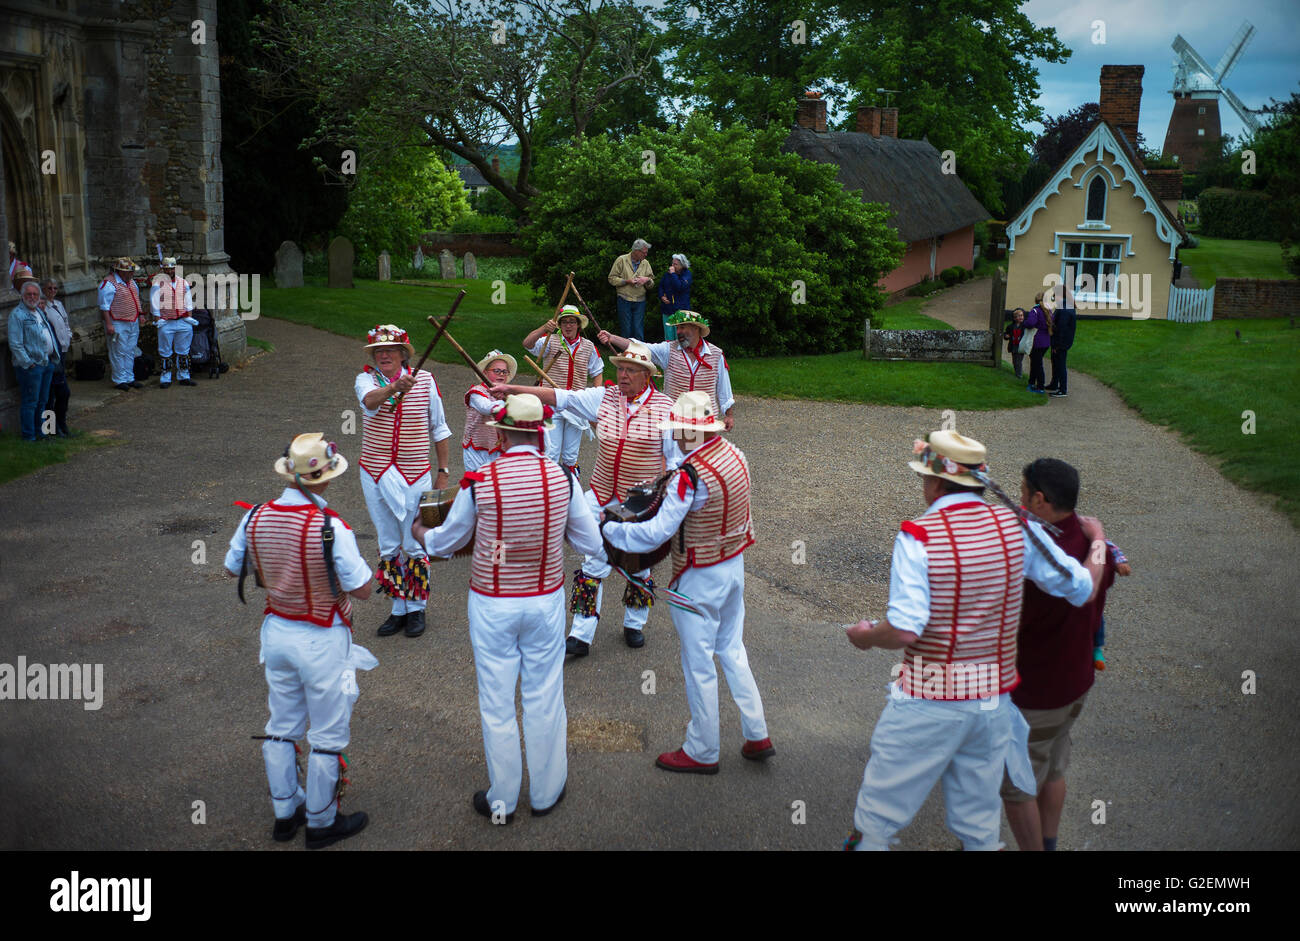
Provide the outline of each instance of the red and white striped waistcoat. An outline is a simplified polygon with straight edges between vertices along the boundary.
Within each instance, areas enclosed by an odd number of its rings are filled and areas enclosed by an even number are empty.
[[[533,596],[550,593],[564,586],[563,545],[571,496],[570,479],[559,466],[540,455],[528,452],[507,453],[479,469],[483,479],[473,485],[477,516],[475,539],[470,576],[470,589],[485,595],[497,597]]]
[[[283,505],[271,502],[255,509],[246,529],[246,551],[268,593],[265,612],[296,621],[306,621],[321,627],[332,627],[336,613],[351,627],[351,603],[346,593],[332,594],[326,569],[321,534],[325,517],[312,505]],[[337,525],[348,526],[333,511],[326,509]]]
[[[155,282],[159,287],[159,293],[157,315],[164,320],[176,320],[188,316],[186,299],[190,289],[190,284],[185,279],[175,278],[168,279],[165,275],[159,275]]]
[[[927,556],[930,592],[930,618],[922,635],[905,649],[900,686],[904,694],[942,700],[972,699],[1013,690],[1020,682],[1016,668],[1018,626],[1023,592],[1024,540],[1018,520],[1010,510],[980,502],[963,502],[904,524],[904,529],[924,541]],[[996,671],[996,678],[980,684],[975,677]],[[928,663],[939,667],[941,672],[926,673]],[[942,671],[943,683],[934,682]],[[912,675],[918,665],[921,675]]]
[[[570,354],[568,345],[560,334],[550,334],[542,351],[542,365],[550,379],[558,388],[568,390],[579,390],[588,387],[588,371],[591,360],[596,351],[593,342],[584,337],[579,339],[576,354]]]
[[[109,309],[110,318],[116,321],[133,322],[139,318],[141,310],[138,290],[133,280],[121,281],[108,278],[100,284],[114,283],[115,293]]]
[[[722,367],[723,351],[707,343],[703,361],[692,375],[691,366],[695,361],[694,352],[682,350],[679,344],[673,343],[670,351],[669,360],[665,373],[664,392],[674,403],[683,392],[695,390],[706,391],[710,397],[715,416],[722,413],[717,397],[717,386],[718,372]]]
[[[363,436],[360,466],[377,482],[389,467],[395,465],[408,485],[431,471],[429,452],[431,441],[428,414],[432,395],[439,395],[431,373],[421,370],[416,376],[415,384],[403,397],[395,410],[389,410],[387,398],[380,405],[374,416],[363,415]]]
[[[699,482],[707,486],[708,498],[701,510],[688,512],[683,523],[682,538],[672,540],[673,581],[688,568],[714,565],[740,554],[754,542],[750,497],[750,477],[748,464],[743,452],[721,437],[715,437],[693,453],[687,460],[696,470]]]
[[[462,440],[463,449],[472,449],[491,453],[499,451],[497,429],[487,425],[487,419],[470,405],[470,397],[477,391],[490,398],[487,387],[480,383],[469,389],[464,397],[467,410],[465,428]]]
[[[661,476],[666,468],[662,447],[663,432],[658,429],[658,423],[668,419],[673,402],[651,385],[649,396],[629,418],[627,411],[627,401],[616,386],[607,386],[597,416],[598,455],[590,484],[602,506],[613,497],[624,502],[629,486]]]

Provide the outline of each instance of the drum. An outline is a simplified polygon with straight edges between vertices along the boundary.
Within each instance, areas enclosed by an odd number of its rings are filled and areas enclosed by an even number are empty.
[[[419,505],[421,520],[424,525],[433,528],[440,526],[446,521],[453,503],[459,491],[459,487],[451,487],[438,490],[428,490],[422,494]],[[474,544],[473,536],[466,545],[454,553],[455,558],[472,555]],[[430,561],[446,561],[431,556]]]

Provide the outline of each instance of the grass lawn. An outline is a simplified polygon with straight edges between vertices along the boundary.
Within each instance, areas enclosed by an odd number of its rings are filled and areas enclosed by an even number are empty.
[[[549,316],[550,310],[533,304],[529,287],[507,284],[505,304],[493,304],[490,281],[433,282],[431,287],[358,280],[352,291],[326,289],[320,280],[310,279],[307,287],[296,289],[262,289],[262,313],[360,339],[380,318],[409,330],[418,358],[434,329],[423,319],[429,314],[444,315],[461,286],[469,291],[451,326],[455,339],[476,357],[495,347],[510,350]],[[972,410],[1023,407],[1043,404],[1043,397],[1029,395],[1009,371],[967,364],[865,362],[859,350],[819,356],[752,359],[734,362],[731,375],[735,393],[782,398],[805,398]],[[888,329],[950,329],[949,325],[920,314],[923,298],[912,298],[886,309],[885,318]],[[440,342],[431,357],[437,362],[464,363],[450,346]],[[606,376],[612,379],[613,371],[606,358]]]
[[[1295,277],[1283,264],[1280,243],[1267,241],[1219,239],[1200,237],[1198,249],[1180,249],[1179,258],[1185,265],[1191,266],[1193,276],[1199,281],[1202,288],[1209,288],[1219,277],[1275,279],[1286,279]]]
[[[106,435],[80,433],[77,437],[69,439],[56,438],[36,443],[24,442],[18,433],[2,433],[0,437],[0,485],[48,465],[65,462],[71,455],[94,447],[118,443]]]
[[[1181,324],[1158,321],[1080,321],[1069,365],[1108,384],[1149,421],[1177,430],[1191,447],[1218,460],[1223,474],[1246,489],[1274,495],[1295,526],[1300,526],[1300,467],[1293,458],[1300,435],[1300,385],[1294,365],[1300,357],[1300,329],[1291,328],[1286,318]],[[1243,434],[1246,410],[1255,413],[1255,434]],[[1233,334],[1240,329],[1242,341]]]

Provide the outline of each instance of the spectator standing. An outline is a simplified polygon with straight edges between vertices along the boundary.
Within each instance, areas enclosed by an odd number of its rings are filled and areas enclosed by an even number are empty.
[[[1076,313],[1073,308],[1063,307],[1052,315],[1051,350],[1052,380],[1045,388],[1055,397],[1063,397],[1067,396],[1068,374],[1066,361],[1068,352],[1074,342],[1076,326]]]
[[[24,267],[17,269],[15,279],[19,284],[21,301],[9,315],[7,338],[20,392],[20,430],[23,441],[40,441],[45,437],[41,432],[40,412],[49,397],[50,384],[55,368],[58,346],[54,333],[40,308],[40,289],[29,268]]]
[[[1012,357],[1013,365],[1016,378],[1022,378],[1022,373],[1024,354],[1019,351],[1019,345],[1023,337],[1025,329],[1024,323],[1026,315],[1023,308],[1016,308],[1012,314],[1012,320],[1004,330],[1003,337],[1008,343],[1007,348]]]
[[[691,298],[692,276],[688,259],[681,253],[673,255],[670,269],[659,282],[660,309],[664,327],[664,339],[670,342],[676,339],[676,327],[668,321],[678,311],[691,309]]]
[[[49,398],[46,407],[54,412],[56,420],[56,432],[58,437],[67,438],[72,436],[67,426],[67,414],[70,397],[70,390],[67,382],[65,357],[70,348],[71,334],[70,319],[65,306],[56,298],[61,286],[52,279],[46,279],[41,285],[44,296],[42,304],[47,321],[54,332],[58,347],[56,368],[51,380]]]
[[[1024,323],[1025,329],[1036,329],[1030,354],[1030,370],[1028,390],[1040,394],[1046,394],[1043,359],[1050,346],[1051,316],[1052,303],[1049,297],[1045,302],[1043,293],[1039,292],[1035,298],[1035,304],[1026,317]]]
[[[643,239],[638,238],[633,242],[629,253],[617,257],[608,275],[609,283],[616,288],[620,335],[644,341],[644,318],[646,302],[647,286],[654,283],[654,274],[647,258],[651,245]]]

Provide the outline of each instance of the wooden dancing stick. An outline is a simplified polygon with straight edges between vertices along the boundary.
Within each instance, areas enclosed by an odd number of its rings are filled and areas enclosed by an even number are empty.
[[[460,302],[468,292],[462,289],[456,298],[448,314],[441,324],[437,323],[432,316],[428,318],[438,329],[434,337],[429,344],[418,362],[412,371],[412,376],[419,371],[431,353],[434,347],[444,334]],[[394,411],[404,395],[403,391],[387,405],[390,411]]]
[[[567,298],[569,292],[572,287],[574,272],[571,271],[568,275],[566,281],[566,285],[559,302],[556,304],[555,312],[557,316],[564,305],[564,302]]]
[[[574,294],[593,327],[597,333],[603,332],[593,313],[583,299],[576,285],[573,288]],[[607,345],[607,348],[614,352],[619,352],[611,346]]]
[[[553,388],[559,388],[534,360],[525,353],[522,358],[527,362],[529,366],[537,372],[541,379],[537,385],[541,385],[542,380]]]
[[[472,370],[486,386],[490,388],[494,383],[479,368],[476,361],[455,340],[449,332],[444,332],[447,340],[460,354]],[[430,322],[434,322],[434,318],[429,317]]]

